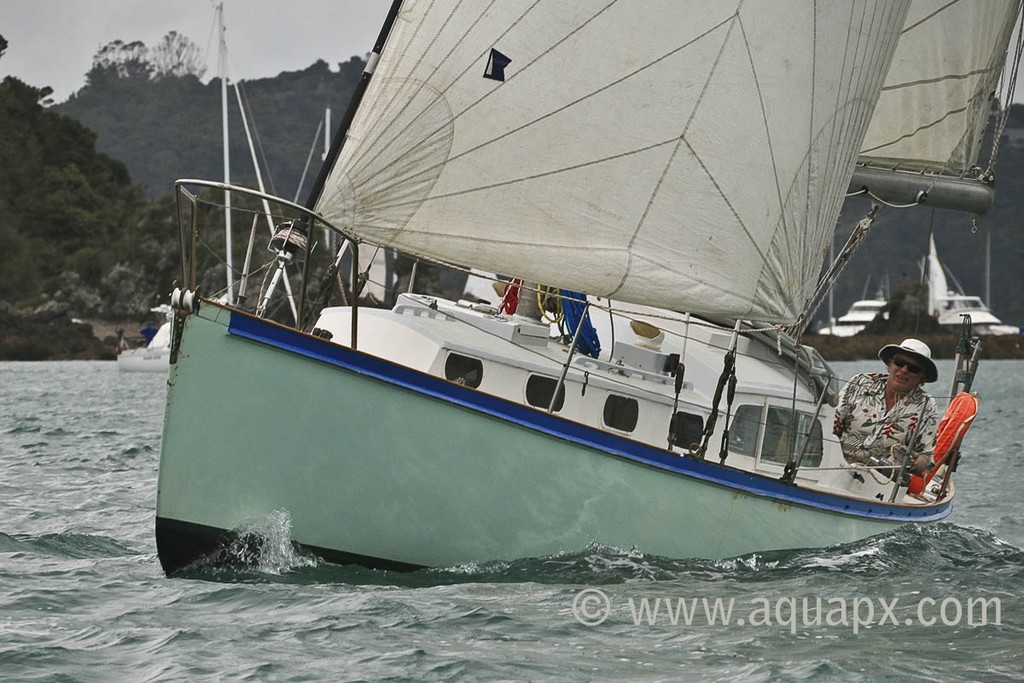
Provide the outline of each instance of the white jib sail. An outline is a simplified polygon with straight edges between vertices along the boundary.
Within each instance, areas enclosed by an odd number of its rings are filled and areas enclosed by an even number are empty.
[[[909,2],[777,0],[750,1],[620,0],[587,3],[534,0],[465,0],[455,3],[407,2],[386,44],[372,80],[316,209],[360,238],[419,254],[597,295],[679,310],[771,322],[794,322],[812,291],[869,121],[906,16]]]
[[[1005,65],[1007,48],[1020,5],[1020,0],[913,0],[894,58],[862,149],[862,156],[927,170],[963,173],[977,161],[997,84]]]

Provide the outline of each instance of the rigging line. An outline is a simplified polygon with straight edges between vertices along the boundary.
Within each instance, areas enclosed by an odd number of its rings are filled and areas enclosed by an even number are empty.
[[[824,300],[826,293],[832,289],[873,226],[879,207],[878,205],[873,205],[866,215],[855,225],[841,251],[833,260],[825,274],[821,278],[799,319],[790,328],[793,335],[801,337],[806,328],[810,324]]]
[[[215,13],[213,21],[211,22],[203,58],[203,63],[208,65],[212,46],[214,39],[214,35],[217,31],[218,21],[216,15],[218,4],[223,4],[211,0],[210,3],[211,8],[214,9]]]
[[[244,104],[253,133],[253,137],[255,141],[255,146],[263,165],[267,178],[271,194],[276,194],[276,191],[269,162],[268,162],[252,109],[243,81],[240,81],[234,85],[241,93],[241,99]]]
[[[412,175],[409,179],[415,178],[419,175],[430,172],[443,165],[452,162],[502,140],[576,106],[622,83],[698,42],[728,23],[732,19],[727,19],[713,26],[700,35],[617,79],[609,82],[589,93],[507,131],[503,134],[481,143],[441,162],[421,170],[418,174]],[[496,87],[470,103],[461,111],[452,115],[453,122],[498,91]],[[582,28],[581,26],[563,38],[528,64],[527,68],[536,63],[543,57]],[[430,140],[444,129],[439,128],[424,134],[421,139],[425,141]],[[385,145],[383,149],[387,149],[397,137],[393,136]],[[428,106],[416,116],[410,124],[415,121],[427,111]],[[363,146],[369,154],[371,146],[367,143]],[[608,9],[615,1],[603,8],[599,14]],[[415,144],[408,152],[417,150],[419,146]],[[513,80],[517,74],[513,74],[506,82]],[[596,19],[597,14],[586,23]],[[393,117],[392,121],[397,122],[398,117]],[[468,66],[460,75],[468,71]],[[375,156],[379,156],[379,152],[375,151]],[[455,78],[453,84],[459,81]],[[439,96],[445,93],[441,90]]]
[[[325,122],[321,119],[318,123],[314,137],[314,141],[310,148],[292,203],[298,203],[312,159],[315,152],[322,128]]]
[[[863,193],[870,197],[874,201],[882,205],[892,208],[899,209],[912,208],[920,205],[927,194],[925,190],[918,193],[919,201],[903,204],[896,204],[879,197],[869,190],[865,189]],[[848,196],[856,196],[857,193],[855,193]]]
[[[263,216],[267,215],[264,210],[247,208],[242,206],[234,205],[231,208],[234,213],[251,216],[254,215]],[[226,208],[223,202],[212,201],[199,196],[195,203],[218,209]],[[275,223],[281,220],[291,220],[293,217],[283,213],[279,213],[271,212],[270,215]]]

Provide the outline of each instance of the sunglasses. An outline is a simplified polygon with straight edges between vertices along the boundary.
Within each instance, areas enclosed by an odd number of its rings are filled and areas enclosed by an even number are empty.
[[[893,358],[890,362],[898,368],[902,368],[913,374],[920,374],[923,370],[923,368],[911,362],[901,358]]]

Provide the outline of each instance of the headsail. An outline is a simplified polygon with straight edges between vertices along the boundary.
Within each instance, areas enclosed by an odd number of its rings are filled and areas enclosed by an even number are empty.
[[[991,187],[975,179],[946,183],[936,173],[958,178],[966,176],[977,161],[1000,75],[1004,71],[1008,46],[1021,5],[1020,0],[913,0],[888,74],[860,154],[861,167],[850,184],[853,191],[865,186],[888,201],[906,203],[917,201],[919,192],[928,192],[927,204],[982,213],[992,201]]]
[[[812,292],[849,178],[909,6],[907,2],[782,0],[770,2],[655,0],[611,0],[601,3],[467,0],[457,3],[405,2],[315,208],[358,237],[415,253],[597,295],[684,311],[772,322],[794,322]],[[501,55],[500,78],[495,77],[494,53]]]
[[[944,269],[938,257],[934,237],[930,235],[929,253],[926,260],[925,269],[928,287],[928,313],[938,315],[941,305],[941,301],[949,295],[949,291]]]

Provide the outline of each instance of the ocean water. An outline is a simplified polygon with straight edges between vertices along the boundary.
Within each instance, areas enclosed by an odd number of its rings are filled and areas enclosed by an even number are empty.
[[[291,550],[285,539],[288,517],[281,511],[256,524],[269,541],[252,570],[210,569],[168,580],[156,560],[153,526],[164,382],[160,375],[119,373],[112,362],[0,363],[0,679],[16,681],[323,681],[831,681],[1024,681],[1024,523],[1019,507],[1024,494],[1024,361],[990,361],[983,363],[974,387],[982,394],[982,410],[965,443],[965,456],[958,473],[959,501],[951,521],[927,527],[907,527],[861,542],[823,549],[751,554],[721,561],[670,559],[599,545],[552,557],[437,569],[401,574],[327,565]],[[877,366],[878,362],[836,364],[843,377]]]

